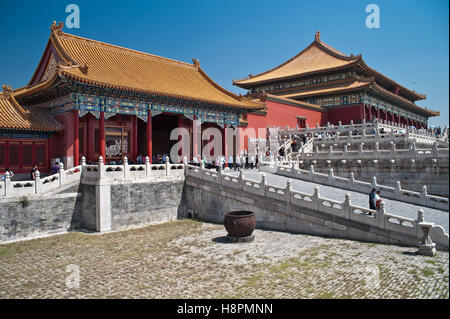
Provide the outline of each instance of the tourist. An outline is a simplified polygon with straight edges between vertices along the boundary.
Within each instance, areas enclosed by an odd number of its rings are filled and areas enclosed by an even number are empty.
[[[35,180],[35,174],[37,170],[37,166],[38,165],[34,164],[31,170],[30,175],[31,180]]]
[[[230,170],[233,169],[233,157],[231,154],[228,159],[228,166]]]
[[[10,176],[10,179],[12,179],[14,175],[13,171],[8,168],[7,169],[6,167],[5,172],[2,176],[2,180],[6,179],[5,178],[6,171],[7,172],[8,172]]]
[[[255,159],[254,155],[251,155],[249,161],[251,170],[252,169],[254,169],[255,163]]]
[[[239,155],[236,155],[236,161],[235,166],[236,164],[235,169],[236,171],[236,168],[239,172],[241,169],[241,165]]]
[[[144,162],[143,163],[143,158],[142,154],[139,154],[137,158],[137,164],[143,164]]]
[[[51,168],[50,175],[53,175],[58,173],[59,171],[59,163],[57,162],[55,162],[53,166]]]
[[[374,197],[374,203],[377,211],[380,207],[380,204],[382,200],[381,197],[381,191],[379,190],[377,191],[376,192],[376,193]]]
[[[373,188],[372,188],[370,193],[369,194],[369,207],[371,210],[375,210],[376,208],[376,206],[374,200],[376,194],[376,190]],[[372,213],[369,213],[369,215],[372,215]]]
[[[222,166],[222,169],[225,169],[225,164],[226,162],[225,157],[223,154],[220,158],[220,162]]]
[[[260,168],[259,167],[259,156],[257,153],[256,158],[256,163],[255,161],[256,169]]]
[[[192,160],[193,165],[198,166],[199,166],[199,161],[197,156],[193,156],[193,162]]]
[[[241,155],[240,162],[241,160],[241,168],[245,168],[246,160],[244,155]]]

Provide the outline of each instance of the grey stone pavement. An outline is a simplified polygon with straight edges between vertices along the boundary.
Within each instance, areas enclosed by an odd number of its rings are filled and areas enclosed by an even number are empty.
[[[76,232],[39,239],[0,245],[0,299],[19,298],[359,298],[436,298],[449,299],[449,253],[439,251],[435,257],[416,255],[417,248],[376,244],[347,240],[256,229],[254,242],[233,244],[225,241],[226,231],[223,225],[206,223],[186,219],[174,222],[110,233],[88,233]]]
[[[416,219],[418,210],[422,208],[424,212],[424,217],[426,221],[434,223],[443,227],[448,234],[449,232],[449,213],[444,211],[401,202],[389,199],[384,199],[385,202],[386,212],[395,215],[402,216],[407,218]],[[291,178],[292,186],[293,190],[300,191],[304,193],[313,194],[315,185],[319,185],[319,192],[321,197],[339,201],[344,201],[346,192],[350,194],[350,200],[352,204],[363,207],[368,207],[368,194],[359,193],[354,191],[350,191],[315,183]],[[260,172],[255,169],[253,170],[244,170],[244,178],[260,182],[262,173],[266,174],[268,184],[275,186],[285,187],[288,178],[286,177],[267,172]],[[238,175],[237,171],[230,171],[227,169],[223,171],[226,174]],[[383,194],[380,195],[383,199]]]

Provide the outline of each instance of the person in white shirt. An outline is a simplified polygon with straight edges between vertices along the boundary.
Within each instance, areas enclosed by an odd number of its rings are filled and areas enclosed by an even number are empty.
[[[199,163],[198,158],[199,157],[195,156],[193,158],[193,165],[198,166]]]
[[[233,169],[233,157],[234,156],[230,155],[228,161],[228,166],[230,170]]]
[[[245,161],[246,163],[245,157],[243,154],[240,159],[242,169],[243,168],[245,168]]]
[[[236,155],[236,157],[235,170],[237,169],[239,171],[241,170],[241,166],[240,159],[239,155]]]
[[[251,170],[252,169],[254,169],[255,163],[255,158],[252,154],[249,160]]]
[[[379,202],[381,199],[380,195],[380,191],[377,191],[375,195],[374,194],[373,203],[377,210],[379,209]]]

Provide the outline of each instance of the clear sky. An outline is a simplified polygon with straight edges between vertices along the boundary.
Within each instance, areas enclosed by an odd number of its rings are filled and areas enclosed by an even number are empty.
[[[427,99],[416,104],[440,111],[442,116],[430,119],[429,125],[449,125],[449,2],[438,0],[399,0],[373,1],[347,0],[343,1],[307,0],[247,0],[135,1],[57,0],[35,1],[23,0],[16,2],[3,0],[0,15],[0,28],[2,36],[0,55],[0,84],[10,84],[14,88],[25,85],[32,75],[41,57],[50,32],[49,27],[53,20],[65,22],[67,15],[65,9],[68,4],[77,4],[80,9],[80,29],[63,28],[65,32],[191,63],[193,57],[198,58],[203,69],[218,83],[234,93],[246,93],[233,85],[232,80],[265,71],[287,60],[302,50],[313,41],[315,31],[319,30],[323,41],[347,54],[361,54],[368,65],[399,83],[420,93],[427,94]],[[373,3],[380,7],[380,29],[368,29],[364,23],[368,15],[365,11],[366,6]]]

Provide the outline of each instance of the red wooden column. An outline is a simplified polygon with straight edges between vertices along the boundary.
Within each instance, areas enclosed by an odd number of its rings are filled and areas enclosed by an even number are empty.
[[[380,115],[380,110],[381,110],[378,106],[377,111],[377,117],[378,121],[381,120]]]
[[[88,113],[86,116],[87,116],[87,135],[88,137],[86,141],[88,142],[87,156],[89,161],[93,161],[94,159],[95,148],[94,145],[94,136],[95,132],[92,117],[92,115]]]
[[[74,109],[73,111],[74,131],[74,144],[73,142],[74,148],[73,154],[74,158],[74,167],[78,166],[79,164],[79,123],[78,110]]]
[[[152,162],[152,119],[151,110],[148,110],[147,121],[146,133],[147,143],[147,156],[149,157],[150,161],[151,164]]]
[[[226,133],[227,131],[227,124],[224,124],[223,133],[223,137],[222,141],[223,145],[223,154],[225,158],[225,166],[229,167],[228,166],[228,165],[229,159],[228,161],[229,156],[229,152],[227,143],[228,143],[229,138]]]
[[[192,133],[193,139],[193,153],[192,155],[193,157],[198,156],[198,130],[197,123],[198,125],[197,117],[195,114],[193,117],[193,135]]]
[[[184,122],[183,115],[178,115],[178,128],[182,128],[184,126]],[[183,148],[181,146],[178,153],[179,156],[182,156],[183,152]],[[178,137],[178,141],[181,141],[182,137],[180,134]]]
[[[99,132],[100,153],[100,154],[103,158],[104,162],[105,160],[105,145],[106,147],[105,140],[105,120],[104,113],[102,110],[100,113]]]
[[[365,120],[366,119],[365,104],[363,104],[365,103],[361,104],[360,112],[361,124],[363,119]]]
[[[133,145],[132,152],[132,158],[134,161],[137,157],[138,147],[138,143],[137,138],[138,140],[137,125],[137,116],[135,115],[133,116],[132,117],[132,147]]]
[[[369,122],[372,122],[373,118],[372,120],[372,109],[371,105],[368,105],[369,117]]]

